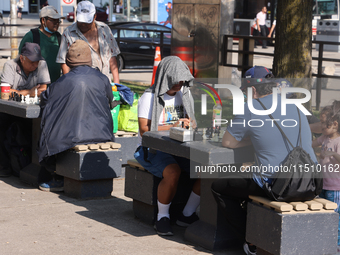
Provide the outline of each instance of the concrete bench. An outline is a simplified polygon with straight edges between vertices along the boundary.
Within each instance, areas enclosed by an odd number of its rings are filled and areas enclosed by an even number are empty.
[[[289,203],[272,201],[262,197],[250,196],[253,201],[248,203],[247,212],[246,240],[251,243],[257,246],[257,255],[267,255],[271,254],[276,255],[309,254],[307,255],[335,254],[337,250],[337,243],[339,215],[333,210],[337,208],[337,204],[327,200],[319,198],[310,201]]]
[[[130,159],[125,166],[125,196],[133,199],[133,210],[136,217],[149,224],[153,224],[156,218],[158,209],[157,208],[157,188],[161,178],[156,177],[143,168],[135,159]],[[191,192],[195,180],[190,179],[190,176],[183,173],[180,178],[176,194],[171,204],[170,213],[171,222],[175,222],[179,214],[183,209]]]
[[[56,173],[60,175],[64,176],[64,192],[67,196],[84,199],[110,197],[113,189],[113,178],[118,178],[121,174],[121,145],[113,142],[106,142],[108,143],[103,143],[83,145],[78,145],[71,149],[57,155]]]
[[[128,159],[129,159],[133,156],[138,144],[139,138],[138,139],[138,134],[139,133],[122,131],[118,130],[115,134],[115,142],[121,144],[122,146],[121,151],[122,155],[122,159],[121,164],[126,164]],[[121,177],[125,177],[125,172],[123,167]]]

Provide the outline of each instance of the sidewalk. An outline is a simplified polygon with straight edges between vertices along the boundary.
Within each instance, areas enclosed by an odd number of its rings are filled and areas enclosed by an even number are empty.
[[[132,209],[132,200],[124,196],[124,179],[116,179],[113,183],[114,190],[110,199],[88,200],[80,200],[69,198],[60,193],[54,193],[44,192],[23,183],[16,176],[7,178],[0,178],[0,227],[1,231],[0,240],[0,255],[23,254],[27,255],[44,254],[64,255],[69,254],[77,255],[92,254],[145,254],[149,255],[170,254],[226,254],[227,251],[212,252],[200,247],[195,247],[184,240],[184,229],[174,225],[174,237],[161,237],[156,234],[153,226],[146,224],[135,218]],[[228,255],[239,255],[244,254],[241,249],[228,251]]]

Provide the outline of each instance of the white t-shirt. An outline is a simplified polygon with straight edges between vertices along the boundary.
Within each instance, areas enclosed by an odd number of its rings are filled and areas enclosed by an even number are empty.
[[[185,117],[186,113],[182,101],[182,91],[178,91],[174,96],[167,95],[169,94],[164,94],[165,105],[161,114],[158,124],[159,126],[164,125],[174,124],[178,119]],[[143,118],[151,120],[152,119],[152,115],[154,95],[153,93],[144,93],[139,100],[138,105],[138,118]],[[139,132],[139,142],[138,146],[142,145],[141,144],[141,137]]]
[[[260,27],[261,25],[265,25],[266,15],[266,13],[264,13],[261,11],[257,14],[256,18],[260,21],[259,22]]]

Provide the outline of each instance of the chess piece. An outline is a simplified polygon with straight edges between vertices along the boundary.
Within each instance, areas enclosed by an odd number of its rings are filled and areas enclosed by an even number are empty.
[[[30,104],[30,97],[31,96],[27,95],[26,94],[25,99],[26,104]]]
[[[21,103],[25,103],[25,99],[24,101],[25,97],[22,95],[20,95],[21,101]]]
[[[194,129],[194,135],[193,135],[194,137],[194,141],[202,141],[203,139],[202,134],[203,133],[199,131],[197,127]]]
[[[38,95],[37,97],[38,91],[37,93],[37,88],[35,88],[35,96],[33,102],[35,104],[39,103],[38,102]]]
[[[206,128],[203,128],[202,135],[203,140],[204,140],[208,139],[206,135]]]
[[[219,134],[219,138],[222,139],[223,139],[223,138],[225,131],[221,130],[221,132]]]

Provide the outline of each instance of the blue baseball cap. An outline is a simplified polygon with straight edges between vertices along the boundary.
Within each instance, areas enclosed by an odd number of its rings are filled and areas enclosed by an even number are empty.
[[[244,80],[242,83],[241,90],[243,90],[248,87],[255,86],[261,84],[267,83],[271,83],[274,81],[270,78],[265,78],[269,75],[272,75],[272,72],[268,69],[266,67],[260,66],[255,66],[247,70],[244,76],[245,79]]]

